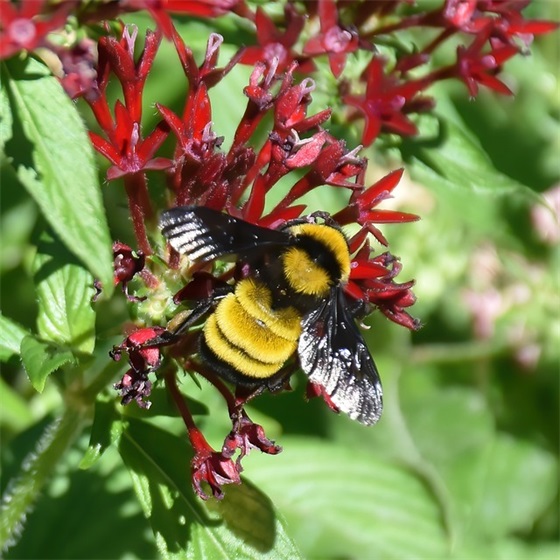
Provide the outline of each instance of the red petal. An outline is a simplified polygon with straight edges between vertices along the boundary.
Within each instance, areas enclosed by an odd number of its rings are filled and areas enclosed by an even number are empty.
[[[358,197],[358,202],[361,208],[370,208],[372,203],[384,192],[389,193],[397,186],[404,172],[404,167],[391,172],[365,190],[363,194]]]
[[[386,268],[378,264],[371,262],[359,262],[353,261],[351,265],[350,279],[355,280],[383,277],[390,273]]]
[[[362,300],[366,299],[366,295],[360,288],[357,284],[350,280],[344,287],[344,292],[352,297],[357,300]]]
[[[379,209],[381,210],[375,210],[368,213],[365,221],[377,223],[404,223],[417,221],[421,218],[416,215],[408,213],[396,211]]]
[[[368,146],[372,144],[379,135],[381,131],[382,126],[382,122],[377,115],[371,115],[365,112],[365,125],[364,130],[362,136],[362,142],[364,146]]]
[[[114,149],[113,145],[95,133],[89,132],[90,140],[97,151],[112,163],[116,165],[120,162],[120,154]]]
[[[510,33],[523,34],[530,34],[539,35],[549,33],[559,28],[560,23],[543,20],[531,20],[527,21],[524,21],[519,24],[514,24],[510,25],[509,30]]]
[[[272,42],[278,42],[279,34],[277,29],[261,7],[258,7],[255,20],[257,39],[260,45],[265,45]]]
[[[187,142],[184,136],[184,124],[178,116],[166,107],[156,102],[156,107],[163,117],[177,138],[182,144]]]
[[[514,95],[512,91],[502,82],[493,76],[487,74],[479,75],[478,82],[481,84],[501,94],[506,95]]]

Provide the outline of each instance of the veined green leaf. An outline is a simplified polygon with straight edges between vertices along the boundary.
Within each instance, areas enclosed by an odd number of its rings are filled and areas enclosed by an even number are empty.
[[[480,534],[485,538],[500,538],[518,531],[529,531],[539,517],[557,496],[558,484],[558,474],[555,456],[533,444],[499,434],[496,439],[488,455],[486,473],[475,515]]]
[[[59,241],[43,233],[33,265],[34,279],[37,289],[39,312],[37,320],[38,335],[43,339],[62,346],[66,346],[76,352],[89,353],[93,351],[95,341],[94,337],[95,315],[91,305],[91,299],[93,295],[93,279],[89,272],[81,266]]]
[[[82,122],[73,103],[64,92],[56,79],[50,75],[45,66],[31,58],[14,58],[2,63],[2,92],[0,96],[0,107],[8,111],[0,122],[0,146],[3,142],[4,153],[18,178],[40,207],[44,216],[66,245],[103,284],[106,290],[112,291],[112,267],[111,244],[93,157],[93,151]]]
[[[374,558],[379,559],[426,558],[441,558],[448,555],[449,544],[437,502],[423,483],[408,469],[394,462],[379,459],[376,454],[318,440],[290,438],[281,439],[284,450],[279,456],[269,457],[256,455],[246,462],[246,468],[252,480],[269,495],[285,515],[296,540],[304,552],[322,558]]]
[[[27,336],[22,340],[21,347],[21,354],[24,367],[32,384],[36,391],[41,392],[43,391],[48,376],[62,366],[75,361],[75,357],[70,350],[60,348],[52,344],[38,340],[32,336]]]
[[[501,173],[493,164],[475,136],[461,123],[459,116],[450,116],[448,108],[444,119],[437,120],[432,116],[422,118],[420,122],[422,130],[420,137],[413,140],[403,140],[401,151],[407,169],[413,177],[445,196],[467,197],[474,209],[478,208],[477,204],[472,202],[478,197],[492,197],[511,196],[516,197],[521,201],[536,203],[542,203],[540,196],[528,187]]]

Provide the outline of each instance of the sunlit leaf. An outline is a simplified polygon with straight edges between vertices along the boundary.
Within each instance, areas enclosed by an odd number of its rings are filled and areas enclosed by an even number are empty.
[[[91,353],[95,342],[94,338],[95,314],[91,305],[91,299],[94,293],[92,276],[71,254],[58,240],[43,233],[33,265],[34,279],[36,285],[39,308],[37,323],[38,333],[44,340],[67,346],[77,352]]]
[[[39,205],[47,221],[68,247],[104,285],[106,290],[112,291],[112,266],[111,243],[93,157],[93,151],[84,126],[74,105],[57,81],[41,63],[29,57],[24,59],[14,58],[2,63],[2,92],[0,100],[1,107],[8,108],[7,116],[2,119],[0,127],[0,140],[3,144],[5,155],[20,181]]]
[[[30,334],[28,331],[13,321],[1,314],[0,315],[0,361],[6,361],[15,355],[19,355],[21,342],[25,336]]]
[[[60,348],[52,344],[38,340],[32,336],[27,336],[22,340],[21,347],[21,354],[24,367],[31,382],[36,391],[42,392],[49,375],[64,365],[75,362],[75,358],[70,350]]]
[[[414,557],[423,558],[437,558],[445,555],[449,545],[437,502],[421,480],[409,470],[396,463],[379,459],[369,450],[357,450],[319,440],[284,438],[281,441],[285,451],[276,457],[256,456],[247,461],[250,478],[271,497],[276,505],[284,512],[291,531],[304,553],[323,558],[343,557],[393,559]]]

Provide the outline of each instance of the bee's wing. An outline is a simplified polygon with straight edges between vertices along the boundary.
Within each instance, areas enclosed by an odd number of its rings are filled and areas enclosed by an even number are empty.
[[[184,206],[173,208],[163,212],[160,221],[160,229],[173,248],[181,254],[186,254],[192,261],[207,262],[223,256],[235,254],[243,258],[259,253],[264,253],[274,247],[282,247],[288,245],[291,237],[285,232],[264,228],[233,217],[212,209],[200,206]]]
[[[323,387],[325,391],[336,406],[352,418],[366,425],[372,425],[380,418],[382,410],[382,389],[377,369],[364,340],[353,318],[348,311],[345,297],[340,288],[332,288],[330,296],[317,308],[308,313],[302,321],[302,333],[299,340],[298,351],[301,367],[311,381]]]

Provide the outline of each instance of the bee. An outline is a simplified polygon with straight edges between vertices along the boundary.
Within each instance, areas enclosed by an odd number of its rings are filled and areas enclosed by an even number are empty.
[[[379,419],[382,409],[382,388],[375,363],[356,324],[356,318],[365,310],[364,302],[349,301],[344,294],[344,286],[349,280],[351,261],[347,239],[338,225],[324,215],[294,220],[277,229],[264,228],[212,209],[199,206],[183,206],[164,211],[160,221],[160,230],[172,247],[195,263],[208,263],[233,257],[246,273],[225,291],[219,290],[197,306],[181,330],[207,314],[198,348],[200,358],[220,376],[233,384],[252,388],[267,387],[272,390],[285,373],[284,365],[296,355],[301,369],[313,383],[319,386],[337,408],[365,425],[372,425]]]

